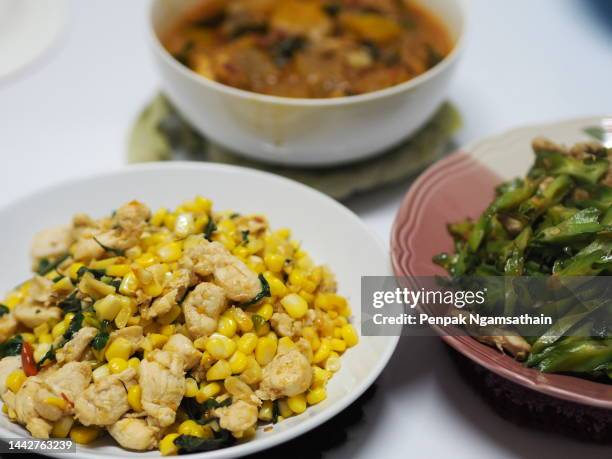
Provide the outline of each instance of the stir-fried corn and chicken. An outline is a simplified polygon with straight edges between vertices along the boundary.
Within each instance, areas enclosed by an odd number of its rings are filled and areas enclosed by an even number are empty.
[[[84,214],[75,215],[72,224],[42,231],[31,244],[35,276],[9,293],[0,307],[0,388],[4,413],[38,438],[69,437],[79,443],[90,443],[106,430],[122,447],[133,450],[159,449],[163,455],[217,449],[254,435],[258,423],[269,423],[301,413],[326,398],[326,383],[340,367],[340,355],[359,341],[356,331],[348,321],[351,311],[346,299],[336,293],[335,277],[325,266],[317,266],[286,229],[271,231],[264,216],[212,212],[212,202],[199,196],[171,211],[162,208],[152,215],[146,206],[134,200],[122,206],[109,217],[95,220]]]

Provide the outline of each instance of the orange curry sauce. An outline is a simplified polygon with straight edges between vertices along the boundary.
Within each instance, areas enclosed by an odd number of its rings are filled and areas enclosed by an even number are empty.
[[[325,98],[357,95],[396,85],[416,77],[438,63],[452,50],[453,44],[448,32],[440,20],[427,10],[407,0],[203,0],[184,15],[163,39],[165,48],[179,61],[201,75],[229,86],[264,94],[304,98]]]

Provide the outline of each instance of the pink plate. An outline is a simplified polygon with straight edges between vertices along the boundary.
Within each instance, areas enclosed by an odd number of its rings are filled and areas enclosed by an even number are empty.
[[[432,166],[416,180],[406,195],[396,217],[391,236],[391,248],[394,273],[398,276],[426,276],[445,273],[431,261],[435,254],[445,251],[452,252],[452,240],[446,229],[447,223],[468,217],[478,217],[491,201],[496,185],[513,177],[524,175],[533,159],[530,144],[534,137],[543,135],[559,142],[570,144],[589,139],[583,130],[588,127],[600,125],[601,117],[597,117],[518,129],[478,143],[448,157]],[[445,342],[470,359],[499,375],[528,388],[558,398],[600,408],[612,409],[612,386],[598,383],[575,377],[543,373],[526,367],[512,358],[467,336],[442,336]]]

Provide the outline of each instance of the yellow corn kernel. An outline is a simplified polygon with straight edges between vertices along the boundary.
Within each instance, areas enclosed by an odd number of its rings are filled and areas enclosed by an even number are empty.
[[[63,416],[58,420],[54,422],[50,435],[56,438],[65,438],[68,436],[71,429],[74,423],[74,419],[70,416]]]
[[[237,324],[233,317],[229,315],[224,314],[219,318],[217,330],[219,333],[229,338],[233,337],[236,333],[237,329]]]
[[[89,273],[84,274],[81,279],[79,283],[78,287],[81,292],[95,299],[99,299],[104,297],[115,293],[115,287],[114,287],[96,279]]]
[[[176,218],[174,225],[174,232],[178,238],[183,239],[189,235],[194,233],[195,229],[193,214],[189,213],[180,213]]]
[[[233,250],[233,254],[243,260],[246,260],[249,256],[250,255],[249,251],[246,247],[242,246],[238,246]]]
[[[20,369],[18,369],[11,372],[6,379],[5,385],[13,392],[17,394],[22,384],[26,381],[27,377],[24,371]]]
[[[102,365],[94,370],[93,370],[92,374],[93,382],[97,382],[105,378],[110,375],[110,370],[107,364],[103,365]]]
[[[129,273],[131,270],[130,266],[127,264],[116,264],[110,266],[106,268],[106,273],[108,276],[115,277],[122,277]]]
[[[51,344],[54,342],[54,338],[53,337],[49,332],[38,337],[38,342],[44,344]]]
[[[68,406],[67,402],[63,398],[51,396],[44,399],[44,403],[48,405],[50,405],[57,408],[61,410],[65,410]]]
[[[270,303],[265,303],[258,309],[257,314],[267,321],[271,318],[274,312],[273,307]]]
[[[301,297],[309,304],[313,304],[315,297],[313,294],[308,292],[304,290],[302,290],[298,293],[300,297]]]
[[[142,395],[142,390],[140,384],[136,384],[131,386],[128,390],[127,395],[127,400],[130,406],[133,410],[138,412],[143,410],[141,399]]]
[[[77,280],[78,278],[78,272],[84,265],[83,263],[77,262],[72,264],[71,264],[67,272],[69,277],[73,280]]]
[[[311,387],[314,388],[325,386],[329,378],[329,373],[325,370],[317,366],[313,366],[313,375],[312,380]]]
[[[112,374],[116,374],[120,373],[124,371],[128,368],[128,363],[126,359],[115,357],[108,361],[108,365],[109,369]]]
[[[318,387],[308,391],[308,394],[306,395],[306,399],[309,405],[314,405],[319,403],[324,400],[327,396],[326,389],[323,387]]]
[[[93,306],[97,316],[101,320],[106,320],[113,321],[121,309],[123,303],[119,300],[118,296],[114,294],[110,294],[99,300],[95,302]]]
[[[158,262],[158,258],[153,254],[149,252],[145,252],[137,258],[136,258],[135,262],[143,268],[145,268],[149,267]]]
[[[261,367],[253,355],[249,355],[247,358],[247,367],[242,373],[240,377],[244,382],[250,385],[258,383],[262,378],[262,371]]]
[[[314,354],[313,359],[313,363],[321,363],[325,361],[329,356],[331,351],[331,347],[329,339],[323,339],[318,349]]]
[[[208,214],[212,209],[212,201],[209,199],[199,195],[195,197],[194,202],[194,211],[196,212]]]
[[[211,367],[215,361],[215,359],[211,356],[209,352],[205,351],[204,351],[201,358],[200,362],[200,366],[204,368],[205,369],[207,369]]]
[[[172,262],[177,261],[182,257],[182,244],[179,242],[172,242],[162,246],[157,249],[157,254],[161,260],[168,263]]]
[[[333,351],[339,352],[343,352],[346,350],[346,346],[347,346],[346,342],[341,339],[335,337],[330,340],[330,346]]]
[[[274,273],[278,273],[282,271],[284,267],[285,263],[285,257],[279,254],[273,253],[269,253],[264,256],[264,262],[269,270]]]
[[[87,426],[83,426],[80,425],[72,427],[70,433],[70,437],[75,443],[84,444],[88,444],[94,441],[98,436],[100,431],[97,427]]]
[[[159,441],[159,449],[160,453],[164,456],[173,455],[178,455],[178,447],[174,444],[174,440],[180,435],[177,433],[171,433],[166,435],[165,435],[163,439]]]
[[[249,315],[241,308],[233,307],[230,311],[232,316],[236,322],[237,325],[241,332],[245,333],[250,332],[253,328],[253,323]]]
[[[263,402],[260,409],[259,408],[258,418],[264,422],[271,421],[273,417],[273,402],[269,400],[265,401],[263,401]]]
[[[153,349],[162,347],[165,345],[169,338],[168,336],[157,333],[150,333],[147,337],[147,338]]]
[[[178,429],[178,433],[184,435],[188,435],[197,437],[202,438],[205,436],[205,430],[202,425],[198,424],[193,420],[186,420],[179,425]]]
[[[55,339],[63,335],[67,330],[68,326],[65,321],[61,321],[56,324],[53,328],[51,333],[53,338]]]
[[[335,372],[339,371],[341,367],[341,363],[340,358],[338,354],[334,352],[331,352],[325,363],[325,368],[326,370],[331,372]]]
[[[185,379],[185,397],[192,398],[196,396],[199,390],[199,387],[195,379],[188,377],[186,378]]]
[[[99,270],[104,270],[110,266],[116,263],[118,259],[117,257],[111,257],[113,258],[108,258],[100,260],[95,260],[90,263],[89,268]]]
[[[308,309],[308,304],[300,295],[293,293],[291,294],[287,295],[280,300],[282,306],[292,318],[296,319],[300,319],[307,313]]]
[[[138,280],[133,272],[129,271],[123,278],[119,288],[119,292],[124,295],[134,295],[138,289],[139,285]]]
[[[348,347],[352,347],[359,343],[359,337],[355,329],[352,324],[347,324],[342,327],[342,338]]]
[[[227,360],[218,360],[206,373],[206,380],[211,381],[223,380],[232,375],[231,366]]]
[[[254,351],[257,344],[258,339],[256,334],[252,333],[246,333],[241,336],[239,340],[237,345],[238,349],[246,355],[250,354]]]
[[[258,363],[263,366],[267,365],[274,357],[276,353],[277,349],[277,342],[269,337],[265,336],[258,339],[255,351],[255,357]]]
[[[128,360],[128,365],[129,367],[135,369],[133,370],[137,370],[139,369],[140,361],[137,357],[133,357]]]
[[[170,311],[163,315],[158,317],[157,320],[160,324],[166,325],[171,323],[175,321],[182,312],[182,308],[178,305],[174,305],[170,310]]]
[[[229,358],[235,351],[237,346],[231,339],[223,335],[218,334],[214,334],[207,339],[205,347],[206,351],[214,358],[218,360],[225,359]]]
[[[160,208],[151,216],[150,223],[151,225],[159,227],[163,224],[165,216],[168,214],[168,210],[165,208]]]
[[[128,304],[123,304],[119,312],[116,316],[114,320],[116,326],[120,329],[124,328],[127,324],[132,314],[132,307]]]
[[[34,335],[38,338],[42,335],[50,333],[49,332],[49,326],[47,323],[43,323],[33,329],[33,331]]]
[[[291,338],[284,336],[286,337],[281,337],[278,341],[278,348],[277,353],[282,354],[288,352],[288,351],[297,347],[296,345]]]
[[[277,404],[280,416],[281,416],[285,419],[290,417],[294,414],[288,404],[287,399],[279,399],[278,401],[277,399]]]
[[[193,343],[195,348],[201,351],[203,351],[207,349],[205,347],[207,339],[206,337],[200,337],[193,341]]]
[[[51,348],[52,344],[50,343],[39,343],[39,344],[35,346],[34,352],[33,355],[34,359],[36,362],[40,362],[45,355]]]
[[[292,412],[299,414],[303,413],[307,407],[306,395],[302,393],[288,398],[287,401],[288,405]]]
[[[54,291],[59,292],[70,292],[74,290],[74,286],[70,278],[68,277],[64,277],[58,281],[54,283],[52,287]]]
[[[246,369],[248,361],[247,360],[247,355],[237,349],[234,353],[229,360],[229,363],[232,370],[232,374],[237,374],[241,373]]]
[[[125,338],[121,337],[116,337],[111,343],[108,347],[105,352],[105,356],[106,360],[110,362],[111,359],[116,358],[121,358],[127,361],[134,350],[133,345],[130,341]]]
[[[281,297],[285,296],[288,292],[287,288],[283,282],[279,278],[269,272],[265,272],[264,276],[270,287],[270,291],[271,295],[277,297]]]
[[[264,273],[265,269],[265,265],[263,261],[260,257],[256,256],[250,256],[247,262],[247,266],[253,271],[258,274]]]
[[[36,336],[32,333],[21,333],[21,335],[24,341],[30,343],[30,344],[34,344],[36,340]]]
[[[155,297],[160,296],[163,291],[163,286],[155,282],[152,282],[148,284],[143,286],[143,291],[148,295],[152,297]]]
[[[175,334],[176,332],[176,326],[173,324],[166,324],[168,325],[163,325],[160,329],[160,333],[164,335],[169,337]]]
[[[196,395],[196,399],[198,403],[202,403],[207,400],[216,396],[220,392],[222,387],[219,383],[215,382],[211,382],[201,387]]]

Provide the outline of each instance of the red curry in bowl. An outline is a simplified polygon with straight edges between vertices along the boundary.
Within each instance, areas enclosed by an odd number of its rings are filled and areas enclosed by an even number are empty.
[[[403,83],[427,71],[449,54],[453,46],[449,32],[439,18],[419,5],[408,0],[203,0],[185,14],[163,39],[164,46],[176,59],[202,76],[239,89],[270,95],[300,98],[329,98],[363,94]]]

